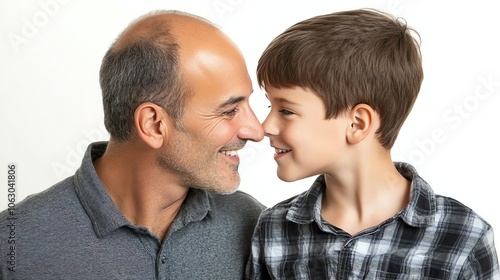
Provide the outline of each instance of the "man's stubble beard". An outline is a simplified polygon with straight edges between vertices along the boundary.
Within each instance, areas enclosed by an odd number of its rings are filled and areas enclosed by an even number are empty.
[[[240,176],[238,170],[240,164],[233,164],[229,167],[232,172],[232,178],[224,178],[224,172],[220,172],[218,165],[219,162],[216,158],[215,162],[211,163],[210,154],[192,155],[188,151],[203,151],[205,147],[201,147],[197,145],[193,145],[181,144],[186,140],[181,137],[174,137],[166,149],[163,150],[157,160],[160,168],[169,173],[176,175],[181,185],[186,187],[214,192],[220,194],[229,194],[233,193],[238,189],[240,182]],[[228,183],[228,180],[235,180],[232,187],[221,187]],[[199,169],[206,167],[215,170],[209,171]],[[207,145],[206,150],[212,149]],[[189,146],[195,146],[193,149]],[[204,156],[204,159],[198,156]]]

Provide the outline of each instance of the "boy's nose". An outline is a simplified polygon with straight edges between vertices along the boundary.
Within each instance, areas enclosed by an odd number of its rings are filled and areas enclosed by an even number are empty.
[[[266,118],[262,124],[263,129],[264,131],[264,135],[269,137],[270,136],[277,135],[278,133],[278,129],[274,123],[273,119],[270,113]]]

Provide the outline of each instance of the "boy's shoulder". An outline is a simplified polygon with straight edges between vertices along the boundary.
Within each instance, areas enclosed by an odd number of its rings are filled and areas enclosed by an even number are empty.
[[[480,215],[474,210],[458,200],[454,198],[437,194],[436,196],[436,217],[441,217],[437,222],[441,224],[440,227],[445,228],[452,228],[458,226],[463,227],[463,231],[477,232],[481,233],[490,229],[491,225]]]
[[[286,213],[291,207],[297,203],[297,200],[303,196],[308,192],[306,191],[305,191],[300,194],[293,196],[281,201],[270,207],[264,210],[264,212],[275,215],[279,213]]]
[[[262,225],[264,224],[268,226],[272,225],[277,226],[278,224],[281,225],[286,222],[289,211],[295,204],[298,198],[302,196],[305,192],[291,197],[279,202],[272,206],[263,210],[259,218],[258,224]]]

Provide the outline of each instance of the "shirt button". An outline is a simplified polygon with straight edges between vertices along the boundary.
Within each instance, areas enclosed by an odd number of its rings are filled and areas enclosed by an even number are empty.
[[[164,264],[166,263],[167,259],[165,256],[162,256],[161,259],[161,263]]]

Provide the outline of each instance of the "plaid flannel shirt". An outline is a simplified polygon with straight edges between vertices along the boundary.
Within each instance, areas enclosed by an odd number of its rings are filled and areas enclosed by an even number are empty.
[[[468,279],[500,279],[499,265],[494,243],[493,231],[490,225],[470,209],[454,199],[434,194],[431,188],[417,173],[411,165],[404,163],[395,163],[399,172],[411,182],[411,195],[409,205],[399,213],[377,226],[361,231],[353,236],[323,220],[320,213],[322,197],[325,187],[324,176],[319,176],[308,191],[284,201],[264,211],[261,215],[253,236],[252,251],[246,270],[246,279]]]

